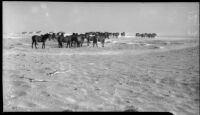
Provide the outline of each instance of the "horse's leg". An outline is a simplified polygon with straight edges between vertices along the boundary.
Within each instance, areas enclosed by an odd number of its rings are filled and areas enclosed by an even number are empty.
[[[104,46],[105,41],[103,39],[102,44],[103,48]]]
[[[60,49],[60,42],[58,42],[58,46]]]
[[[34,42],[32,40],[32,49],[33,47]]]
[[[43,48],[45,48],[45,42],[43,42]]]
[[[59,40],[59,48],[63,47],[62,46],[62,44]]]
[[[44,41],[42,44],[42,50],[44,47]]]
[[[87,39],[87,46],[89,46],[89,39]]]
[[[35,41],[35,47],[37,50],[37,43]]]
[[[62,48],[62,43],[60,43],[60,48]]]
[[[68,41],[66,47],[67,49],[68,47]]]
[[[68,41],[67,46],[68,47],[70,48],[70,45]]]

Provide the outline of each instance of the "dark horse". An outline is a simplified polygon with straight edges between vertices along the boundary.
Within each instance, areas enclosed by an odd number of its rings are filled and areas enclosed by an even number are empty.
[[[42,43],[42,48],[45,48],[45,44],[46,40],[50,37],[50,34],[46,33],[45,35],[40,35],[42,36],[37,35],[33,35],[32,38],[32,49],[33,47],[34,42],[35,43],[35,47],[37,50],[37,44],[38,46],[37,42],[42,42],[43,44]]]
[[[93,48],[96,44],[97,48],[98,46],[97,40],[98,42],[97,36],[93,36],[92,39],[93,37]]]
[[[65,38],[63,32],[58,38],[59,49],[60,48],[62,48],[62,43],[67,43],[66,49],[67,48],[69,47],[70,49],[71,45],[72,36],[65,36]]]
[[[83,41],[84,43],[85,36],[81,34],[77,36],[77,41],[78,47],[82,47]]]
[[[71,46],[76,47],[79,45],[78,39],[76,38],[78,38],[78,34],[77,33],[73,33],[71,37]]]

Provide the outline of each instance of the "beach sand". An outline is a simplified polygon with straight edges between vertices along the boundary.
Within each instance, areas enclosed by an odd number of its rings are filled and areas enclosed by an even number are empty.
[[[195,38],[175,39],[177,38],[166,39],[158,38],[153,39],[143,38],[122,38],[106,40],[104,49],[99,42],[97,48],[91,46],[87,47],[85,42],[83,48],[58,48],[58,42],[47,41],[45,50],[41,48],[41,42],[38,49],[31,49],[31,38],[15,39],[3,39],[3,112],[18,111],[122,111],[129,110],[143,112],[170,112],[176,115],[199,115],[199,39]]]

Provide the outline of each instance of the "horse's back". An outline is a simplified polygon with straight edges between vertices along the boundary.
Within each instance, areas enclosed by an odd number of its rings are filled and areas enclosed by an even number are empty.
[[[71,36],[65,36],[63,40],[63,42],[70,42],[71,40]]]
[[[33,41],[35,39],[37,35],[33,35],[32,38]]]
[[[39,37],[38,35],[33,35],[32,37],[32,41],[38,41]]]

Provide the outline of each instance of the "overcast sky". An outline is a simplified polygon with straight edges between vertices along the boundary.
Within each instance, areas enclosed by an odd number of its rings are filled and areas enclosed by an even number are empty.
[[[69,33],[74,32],[101,31],[118,32],[125,32],[134,34],[137,32],[153,32],[157,33],[161,35],[188,35],[192,33],[198,34],[199,30],[199,6],[198,2],[174,3],[168,3],[170,2],[162,3],[142,3],[138,2],[136,3],[132,2],[126,3],[118,2],[120,3],[115,3],[99,2],[101,3],[83,2],[24,2],[3,2],[3,32],[13,32],[13,33],[25,31],[29,32],[41,30],[46,32],[53,31],[57,32],[62,31]]]

